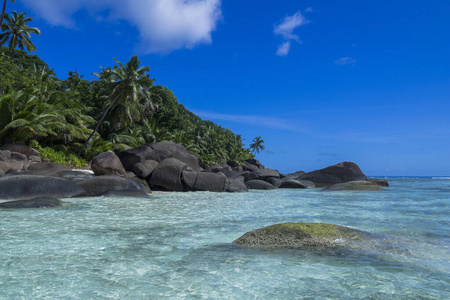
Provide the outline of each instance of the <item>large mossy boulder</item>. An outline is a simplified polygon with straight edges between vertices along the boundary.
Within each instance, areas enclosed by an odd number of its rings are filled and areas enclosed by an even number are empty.
[[[283,246],[306,247],[332,247],[339,244],[351,241],[366,239],[369,233],[346,227],[336,225],[320,223],[282,223],[247,232],[232,243],[245,246]]]
[[[91,168],[95,175],[109,175],[113,174],[118,175],[125,175],[125,169],[118,156],[112,152],[103,152],[93,158],[91,164]]]
[[[368,181],[351,181],[349,182],[336,184],[328,187],[323,190],[326,191],[342,191],[346,190],[359,191],[377,191],[384,190],[383,188],[375,183]]]
[[[15,175],[6,176],[0,177],[0,199],[29,199],[37,197],[46,197],[67,198],[87,195],[86,191],[81,187],[71,181],[60,178],[45,176]]]
[[[130,190],[143,191],[141,185],[137,182],[133,180],[123,177],[115,175],[103,175],[101,176],[96,176],[89,179],[78,182],[77,184],[85,190],[88,196],[100,196],[105,194],[111,191]]]
[[[296,178],[299,180],[307,180],[311,181],[315,183],[316,187],[325,187],[330,186],[334,184],[347,182],[352,181],[363,181],[367,180],[367,178],[356,163],[352,162],[345,161],[322,169],[313,171],[302,175]]]
[[[183,162],[175,158],[167,158],[162,161],[153,171],[148,182],[150,186],[154,186],[161,187],[169,191],[184,191],[184,186],[181,180],[181,176],[183,171],[187,170],[188,166]]]
[[[49,208],[60,207],[64,204],[63,203],[62,201],[56,198],[50,197],[38,197],[27,200],[19,200],[11,201],[0,203],[0,208],[16,209],[33,208]]]
[[[369,181],[380,186],[385,187],[389,187],[389,185],[388,181],[384,179],[370,178],[367,180]]]

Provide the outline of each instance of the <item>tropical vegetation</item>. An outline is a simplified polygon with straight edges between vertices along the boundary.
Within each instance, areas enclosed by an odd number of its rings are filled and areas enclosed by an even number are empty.
[[[25,24],[32,20],[25,17],[25,13],[12,12],[11,17],[5,14],[6,22],[2,25],[1,44],[7,47],[0,47],[0,144],[15,143],[30,145],[40,150],[47,159],[80,167],[96,155],[106,151],[121,151],[147,144],[162,141],[171,141],[184,145],[189,152],[197,156],[201,165],[206,168],[219,162],[226,162],[232,165],[238,165],[244,160],[254,157],[250,149],[245,147],[243,137],[210,121],[203,120],[180,104],[172,91],[161,85],[154,85],[154,80],[149,76],[150,68],[142,65],[137,56],[133,56],[128,62],[122,63],[116,59],[113,67],[101,68],[96,80],[86,80],[84,76],[75,71],[70,71],[66,79],[60,79],[50,67],[36,55],[25,53],[36,49],[29,39],[31,33],[40,33],[39,29],[29,27]],[[256,149],[265,149],[260,144]]]

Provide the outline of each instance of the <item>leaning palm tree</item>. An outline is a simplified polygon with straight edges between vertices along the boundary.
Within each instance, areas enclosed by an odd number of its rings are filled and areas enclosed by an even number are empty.
[[[0,45],[8,44],[11,55],[14,55],[14,50],[18,48],[23,51],[26,49],[27,51],[32,52],[36,51],[35,45],[31,42],[30,38],[32,33],[40,35],[40,30],[34,27],[30,27],[25,24],[33,20],[31,17],[25,17],[26,13],[24,12],[19,14],[15,11],[13,11],[11,17],[7,14],[5,15],[6,23],[1,25],[1,30],[5,32],[0,34]]]
[[[260,136],[253,138],[253,143],[249,145],[251,149],[254,154],[259,153],[260,151],[265,149],[265,148],[264,144],[263,146],[264,140],[262,140]]]
[[[4,0],[3,3],[2,12],[0,18],[0,29],[1,27],[2,23],[3,25],[4,14],[5,16],[6,6],[7,0]],[[10,0],[14,3],[16,1],[14,0]]]
[[[113,59],[119,64],[112,69],[103,69],[102,73],[97,75],[102,79],[110,81],[112,85],[112,90],[106,100],[106,108],[102,116],[98,122],[94,130],[79,151],[77,156],[80,156],[88,144],[93,135],[97,132],[101,124],[110,111],[114,111],[116,108],[120,108],[115,112],[125,113],[128,120],[134,116],[133,112],[141,106],[139,99],[145,96],[145,90],[153,84],[153,79],[151,79],[147,73],[151,69],[147,66],[139,67],[140,62],[137,56],[133,56],[124,66],[119,60]],[[122,118],[113,118],[119,120]],[[127,107],[133,108],[128,110]]]

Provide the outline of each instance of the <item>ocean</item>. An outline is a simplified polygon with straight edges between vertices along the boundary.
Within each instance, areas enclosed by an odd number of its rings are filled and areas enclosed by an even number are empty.
[[[450,299],[450,177],[392,177],[387,179],[391,185],[385,191],[369,192],[346,191],[324,192],[319,189],[258,191],[238,194],[202,192],[188,193],[152,193],[150,199],[105,197],[64,199],[66,204],[63,208],[49,209],[0,210],[0,299]],[[370,232],[381,238],[359,249],[245,248],[231,243],[249,230],[284,222],[316,222],[342,225]]]

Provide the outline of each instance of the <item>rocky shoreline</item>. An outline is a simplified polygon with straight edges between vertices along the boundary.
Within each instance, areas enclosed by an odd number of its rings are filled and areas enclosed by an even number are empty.
[[[188,152],[184,146],[169,142],[160,142],[116,153],[105,152],[93,158],[89,170],[75,170],[63,165],[41,161],[38,151],[25,145],[9,144],[0,147],[0,201],[17,201],[17,207],[29,207],[34,202],[36,207],[46,207],[44,197],[50,198],[48,207],[56,206],[54,199],[91,196],[95,197],[105,195],[113,196],[146,197],[153,191],[188,192],[202,191],[219,192],[246,192],[250,189],[269,190],[280,188],[298,189],[313,188],[324,188],[324,190],[382,190],[382,186],[389,186],[385,180],[368,179],[354,162],[344,162],[308,173],[301,171],[289,174],[282,174],[276,170],[265,168],[257,159],[250,159],[233,166],[223,163],[218,164],[205,169],[201,168],[196,157]],[[30,199],[30,203],[22,202]]]

